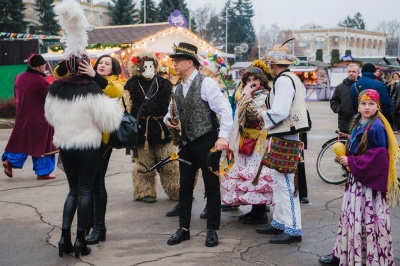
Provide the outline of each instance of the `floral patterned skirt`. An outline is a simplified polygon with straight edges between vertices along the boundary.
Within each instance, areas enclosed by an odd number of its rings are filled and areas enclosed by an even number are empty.
[[[225,174],[225,180],[221,185],[226,191],[222,197],[222,202],[231,205],[243,205],[264,204],[271,205],[273,197],[273,184],[272,171],[268,168],[263,166],[257,185],[253,185],[252,183],[256,175],[264,153],[266,148],[266,141],[260,141],[260,137],[254,149],[253,153],[249,156],[240,153],[235,160],[235,164],[229,172]]]
[[[355,180],[354,176],[350,174],[345,190],[343,200],[336,242],[332,254],[336,257],[340,259],[340,265],[394,265],[389,209],[388,204],[380,192],[376,192],[374,198],[372,189],[365,186]]]

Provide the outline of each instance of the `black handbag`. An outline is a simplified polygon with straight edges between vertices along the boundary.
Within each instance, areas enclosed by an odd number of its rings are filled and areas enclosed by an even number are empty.
[[[137,119],[128,112],[123,97],[122,100],[125,109],[120,125],[117,130],[116,130],[110,134],[109,145],[114,148],[118,149],[125,148],[133,148],[136,146],[137,140],[138,127],[138,123]]]

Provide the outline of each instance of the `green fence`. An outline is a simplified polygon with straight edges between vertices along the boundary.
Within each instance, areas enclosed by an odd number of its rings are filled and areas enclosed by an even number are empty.
[[[19,74],[23,72],[27,69],[27,65],[25,64],[21,64],[23,65],[14,65],[0,66],[0,99],[3,100],[7,100],[13,97],[14,93],[13,94],[13,89],[15,77]]]

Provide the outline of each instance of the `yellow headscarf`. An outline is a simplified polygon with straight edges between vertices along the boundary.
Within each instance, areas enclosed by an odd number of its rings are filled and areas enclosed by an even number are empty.
[[[398,184],[397,178],[396,163],[400,156],[400,152],[397,140],[389,123],[381,112],[378,112],[378,116],[382,121],[386,130],[388,136],[389,144],[389,171],[387,187],[387,198],[388,196],[390,206],[396,206],[399,200],[400,194],[400,190]]]
[[[390,206],[396,206],[399,200],[400,196],[400,190],[398,184],[397,178],[396,163],[400,156],[400,152],[397,140],[389,123],[384,116],[379,110],[378,112],[378,116],[382,121],[388,136],[389,144],[388,143],[389,159],[389,170],[387,188],[387,197],[389,201]],[[360,102],[364,100],[372,100],[376,102],[379,108],[380,107],[379,94],[376,90],[370,89],[366,89],[361,91],[359,95],[358,100]]]

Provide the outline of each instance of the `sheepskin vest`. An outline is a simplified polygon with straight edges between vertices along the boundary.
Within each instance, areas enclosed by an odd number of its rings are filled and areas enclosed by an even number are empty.
[[[183,138],[187,137],[191,141],[193,141],[199,137],[213,130],[215,130],[220,126],[216,115],[210,108],[207,102],[201,98],[201,91],[202,83],[205,77],[199,73],[194,79],[185,98],[184,98],[182,84],[178,85],[175,92],[175,99],[181,123],[182,134]]]
[[[292,99],[292,103],[288,117],[277,124],[268,131],[268,136],[284,135],[288,135],[295,134],[301,132],[307,131],[310,129],[308,123],[306,107],[305,103],[303,90],[303,86],[300,79],[293,73],[289,71],[285,71],[278,76],[278,78],[290,78],[294,86],[295,94],[294,98]],[[269,110],[273,104],[276,91],[281,88],[276,88],[274,83],[274,87],[268,95],[266,103]]]

